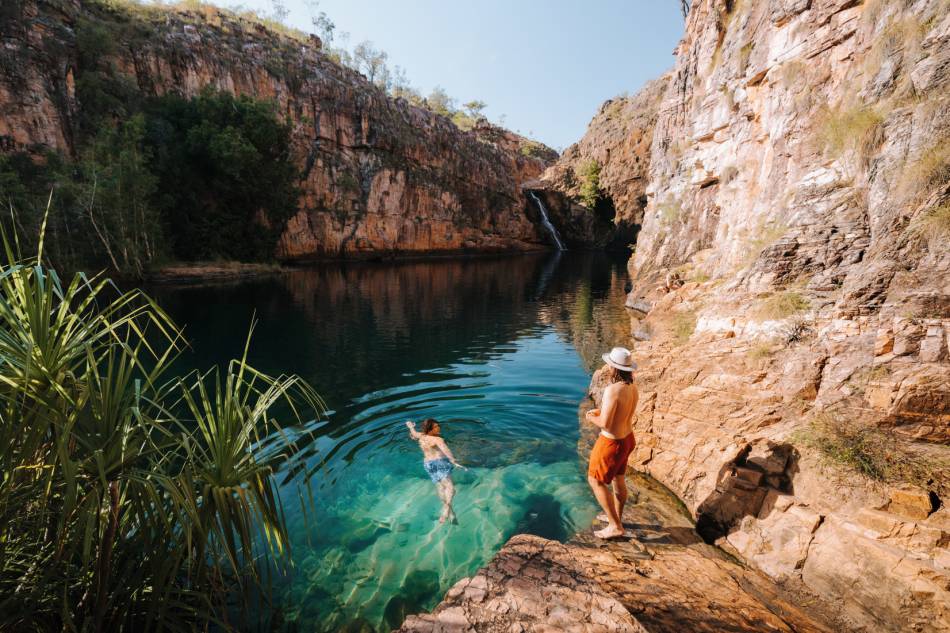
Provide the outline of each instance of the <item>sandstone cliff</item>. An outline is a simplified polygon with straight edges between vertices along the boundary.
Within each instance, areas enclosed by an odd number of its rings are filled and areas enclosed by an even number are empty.
[[[546,192],[577,206],[576,165],[597,159],[606,198],[642,225],[630,269],[634,286],[627,299],[640,388],[635,466],[667,485],[685,504],[706,541],[714,541],[815,607],[829,609],[837,631],[950,631],[950,189],[950,4],[941,0],[695,0],[669,78],[630,100],[606,102],[579,143],[545,174]],[[591,620],[577,630],[670,630],[707,609],[691,600],[708,593],[704,559],[678,572],[664,568],[672,558],[656,555],[651,570],[628,558],[620,571],[613,560],[577,548],[515,540],[477,577],[460,582],[434,614],[407,622],[406,630],[447,630],[448,624],[493,631],[484,621],[532,631],[558,625],[571,609],[588,610]],[[639,123],[625,132],[614,112],[637,102]],[[516,569],[553,587],[536,605],[531,581],[511,575]],[[658,593],[674,617],[650,621]],[[678,573],[697,580],[683,593],[671,587]],[[704,624],[716,631],[743,625],[710,619]],[[603,385],[596,374],[590,391],[596,402]],[[657,580],[639,593],[642,576]],[[727,600],[744,601],[740,590]]]
[[[191,97],[206,87],[273,100],[294,128],[294,153],[304,173],[298,214],[288,222],[275,252],[284,260],[303,260],[311,258],[467,250],[533,250],[547,247],[547,236],[526,216],[527,202],[519,187],[523,181],[539,176],[545,165],[541,160],[521,154],[527,140],[488,124],[464,133],[444,117],[389,97],[355,72],[338,65],[322,53],[318,38],[303,41],[270,31],[258,24],[225,12],[161,9],[129,11],[81,0],[19,0],[3,3],[0,15],[0,151],[75,151],[76,122],[85,107],[76,88],[82,61],[76,49],[83,19],[105,27],[113,40],[109,59],[96,62],[111,66],[135,96],[159,95],[172,91]]]
[[[548,188],[561,193],[576,203],[582,199],[586,168],[593,162],[599,169],[596,186],[600,193],[600,200],[588,211],[608,213],[621,229],[627,242],[633,242],[643,219],[643,212],[647,202],[646,191],[649,178],[650,154],[659,106],[669,83],[669,76],[647,83],[635,96],[620,96],[605,102],[590,123],[583,138],[566,149],[557,162],[545,171],[541,181]]]
[[[698,520],[700,530],[780,582],[802,588],[837,604],[853,628],[931,631],[950,629],[950,513],[946,510],[950,435],[950,213],[950,13],[946,2],[918,0],[899,3],[867,0],[697,0],[692,7],[673,73],[660,105],[649,161],[648,201],[632,267],[634,289],[627,301],[633,312],[642,397],[636,428],[640,441],[636,464],[675,490]]]

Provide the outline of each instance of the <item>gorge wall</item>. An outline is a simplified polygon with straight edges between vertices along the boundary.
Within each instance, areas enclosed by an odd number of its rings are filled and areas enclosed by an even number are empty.
[[[700,531],[780,582],[832,601],[856,630],[950,630],[950,447],[950,31],[950,6],[937,0],[897,2],[842,0],[698,0],[693,3],[675,66],[659,105],[649,158],[644,216],[631,268],[635,287],[628,297],[642,394],[637,423],[637,465],[677,492],[697,519]]]
[[[272,32],[260,24],[217,10],[190,11],[159,9],[128,10],[82,0],[11,0],[0,7],[0,151],[39,153],[50,148],[69,154],[75,152],[76,123],[84,106],[77,85],[82,71],[76,33],[83,20],[106,26],[114,41],[107,65],[137,93],[147,96],[176,92],[190,98],[207,87],[273,101],[293,126],[293,153],[303,172],[299,212],[289,221],[274,251],[283,260],[304,260],[312,258],[449,251],[535,250],[547,247],[547,236],[526,213],[529,204],[519,185],[539,176],[546,163],[521,152],[527,140],[485,122],[465,133],[445,117],[392,98],[353,71],[338,64],[322,53],[318,38],[305,41]]]
[[[633,287],[626,300],[641,392],[634,465],[666,485],[684,502],[700,533],[834,620],[836,631],[950,631],[950,258],[950,4],[943,0],[695,0],[672,72],[637,95],[607,101],[580,142],[568,149],[537,186],[561,209],[598,211],[582,205],[585,165],[598,162],[601,200],[610,200],[618,220],[641,224],[630,266]],[[513,541],[480,575],[460,582],[433,615],[407,623],[406,630],[440,630],[438,624],[457,620],[486,631],[500,616],[478,616],[486,586],[521,543]],[[583,580],[602,590],[611,566],[559,561],[541,565],[554,589]],[[703,607],[689,607],[691,596],[665,593],[677,616],[651,626],[594,621],[577,630],[674,630]],[[611,609],[622,618],[651,612],[655,592],[668,577],[659,575],[654,587]],[[558,604],[541,604],[521,631],[558,625],[565,613]],[[528,583],[514,578],[495,587],[488,607],[505,609],[503,591],[529,601]],[[636,586],[644,572],[635,561],[622,578],[625,587]],[[603,379],[595,373],[590,396],[599,402]]]
[[[602,216],[611,220],[617,228],[608,236],[620,247],[635,242],[647,202],[646,190],[649,182],[650,153],[660,104],[669,83],[669,74],[649,83],[634,96],[619,96],[605,102],[590,123],[583,138],[566,149],[557,162],[545,171],[538,186],[546,195],[550,206],[559,211],[562,218],[568,215],[561,209],[571,209],[573,215]],[[591,204],[591,194],[596,194],[596,202]]]

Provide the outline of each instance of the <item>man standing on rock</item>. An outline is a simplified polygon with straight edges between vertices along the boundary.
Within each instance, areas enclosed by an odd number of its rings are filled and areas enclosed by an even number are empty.
[[[624,348],[617,347],[602,356],[606,364],[604,370],[608,385],[604,392],[600,409],[593,409],[586,414],[586,420],[601,428],[600,434],[591,452],[588,474],[588,481],[598,502],[605,511],[608,524],[606,528],[594,532],[595,536],[605,539],[618,537],[624,534],[622,519],[623,508],[628,496],[625,479],[625,473],[629,456],[635,446],[632,426],[638,400],[638,391],[633,382],[633,371],[636,367],[632,360],[630,351]],[[609,488],[613,482],[613,491]]]

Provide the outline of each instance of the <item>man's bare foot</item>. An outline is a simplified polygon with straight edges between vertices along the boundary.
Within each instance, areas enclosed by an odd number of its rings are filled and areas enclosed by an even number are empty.
[[[624,535],[624,531],[622,528],[618,528],[611,525],[609,525],[605,528],[594,532],[595,536],[602,539],[608,539],[620,537]]]

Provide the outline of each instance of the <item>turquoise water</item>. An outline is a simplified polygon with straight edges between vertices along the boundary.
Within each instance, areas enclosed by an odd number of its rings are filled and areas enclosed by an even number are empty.
[[[411,263],[327,265],[242,283],[155,288],[152,293],[186,330],[194,350],[183,362],[202,367],[238,355],[252,313],[259,319],[251,353],[253,364],[269,372],[302,374],[324,396],[330,410],[326,419],[315,423],[309,461],[316,509],[306,520],[288,503],[295,570],[278,583],[279,617],[288,629],[312,631],[385,631],[399,626],[406,614],[432,609],[451,585],[481,567],[513,534],[526,532],[563,541],[588,525],[596,512],[578,456],[578,409],[597,355],[617,332],[601,323],[620,303],[624,280],[623,264],[599,255],[568,254]],[[404,420],[436,417],[455,456],[471,470],[455,472],[457,525],[438,525],[440,502],[422,467],[421,452],[405,431]],[[286,490],[292,502],[298,491]]]

